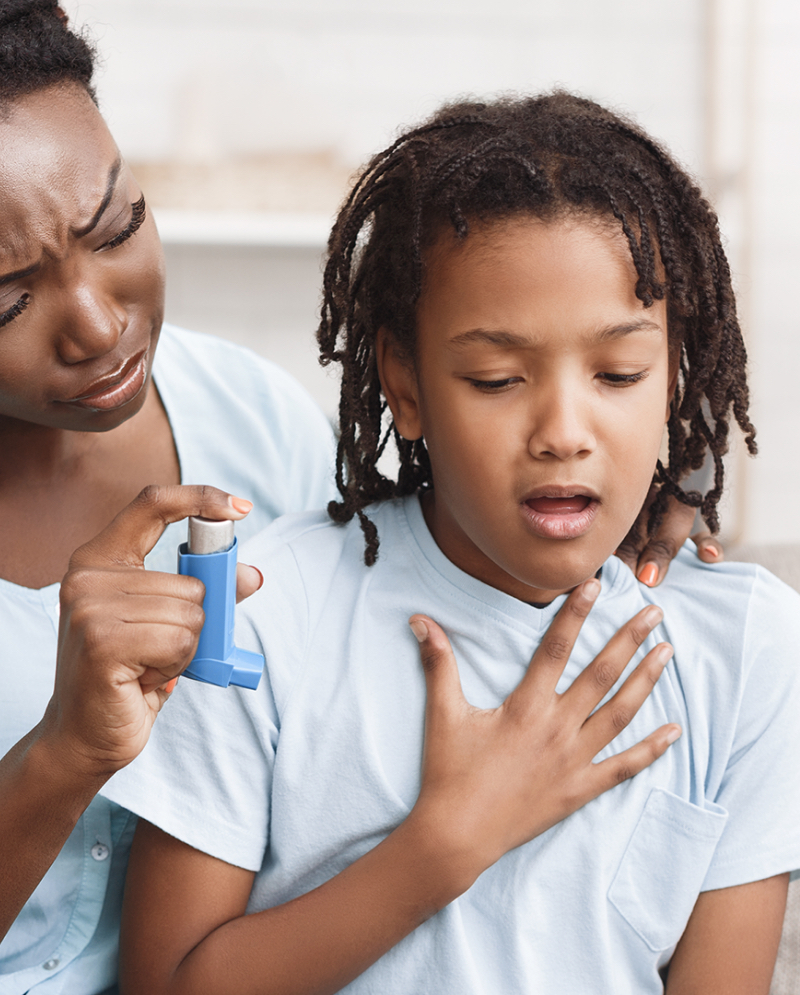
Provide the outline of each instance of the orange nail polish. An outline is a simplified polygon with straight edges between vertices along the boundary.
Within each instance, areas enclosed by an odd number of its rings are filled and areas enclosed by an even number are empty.
[[[248,514],[253,507],[253,503],[247,500],[231,496],[229,500],[230,505],[237,511],[242,514]]]
[[[163,688],[168,694],[173,691],[178,681],[178,677],[175,677],[165,684]]]
[[[719,556],[719,551],[713,546],[709,545],[704,547],[704,551],[706,554],[716,558]]]
[[[658,579],[659,572],[656,564],[651,562],[644,565],[638,575],[638,580],[647,586],[651,587],[654,586]]]

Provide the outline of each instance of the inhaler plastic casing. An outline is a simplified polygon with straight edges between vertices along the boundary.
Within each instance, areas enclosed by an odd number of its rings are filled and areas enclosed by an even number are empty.
[[[214,521],[193,516],[189,521],[189,541],[180,545],[178,553],[178,574],[196,577],[204,583],[206,589],[203,604],[205,619],[195,656],[183,675],[198,681],[226,687],[231,684],[255,690],[258,686],[265,662],[263,655],[236,648],[233,643],[236,591],[237,540],[234,535],[234,523],[230,521]]]

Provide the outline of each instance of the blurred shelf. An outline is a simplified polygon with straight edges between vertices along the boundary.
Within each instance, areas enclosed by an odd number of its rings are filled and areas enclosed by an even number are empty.
[[[260,247],[325,249],[333,220],[325,215],[307,214],[226,211],[197,211],[152,209],[164,245],[250,246]]]

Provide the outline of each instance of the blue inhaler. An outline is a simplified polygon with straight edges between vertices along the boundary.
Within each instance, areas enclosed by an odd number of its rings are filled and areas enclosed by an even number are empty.
[[[264,665],[264,657],[257,653],[239,649],[234,644],[234,617],[236,598],[237,540],[234,535],[234,522],[225,520],[219,521],[190,516],[188,542],[180,545],[178,552],[178,574],[194,576],[203,582],[206,588],[203,606],[205,617],[195,656],[183,675],[198,681],[225,687],[233,685],[251,689],[257,689]]]

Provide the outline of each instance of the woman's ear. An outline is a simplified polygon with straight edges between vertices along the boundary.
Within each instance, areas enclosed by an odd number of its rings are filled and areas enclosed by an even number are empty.
[[[376,358],[381,385],[392,414],[395,426],[402,437],[412,441],[421,438],[423,434],[420,415],[417,380],[415,372],[411,363],[399,355],[396,343],[392,335],[384,328],[379,328],[376,340]]]

